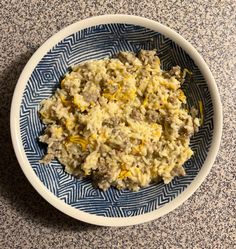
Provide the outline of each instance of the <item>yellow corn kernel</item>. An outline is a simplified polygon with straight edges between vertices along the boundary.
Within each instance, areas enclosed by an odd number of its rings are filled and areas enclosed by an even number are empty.
[[[101,94],[106,98],[110,100],[114,100],[115,98],[115,94],[105,93]]]
[[[133,100],[136,96],[136,90],[132,89],[134,90],[129,90],[122,94],[120,94],[119,99],[125,101]]]
[[[118,178],[119,179],[123,180],[124,179],[128,177],[132,176],[131,172],[126,170],[122,170],[119,175]]]
[[[45,119],[49,118],[48,117],[44,112],[41,111],[39,112],[41,116]]]
[[[132,154],[135,155],[139,154],[139,150],[138,145],[137,147],[133,147],[132,150]]]
[[[162,99],[162,101],[164,104],[167,103],[168,96],[166,95],[164,95]]]
[[[97,140],[97,134],[92,134],[90,137],[90,138],[95,140],[96,138]]]
[[[153,129],[153,135],[159,137],[160,137],[161,134],[161,130],[160,125],[159,125],[156,123],[152,123],[151,126]]]
[[[178,91],[178,98],[181,102],[185,102],[186,101],[186,97],[184,93],[180,88]]]
[[[91,170],[84,170],[84,175],[87,176],[91,175]]]
[[[96,104],[95,103],[95,102],[92,101],[90,104],[93,108]]]
[[[63,105],[65,106],[69,106],[70,104],[70,102],[66,100],[66,99],[64,95],[60,94],[60,98]]]
[[[146,95],[142,104],[143,107],[146,107],[148,103],[148,96]]]
[[[62,127],[59,127],[54,129],[54,133],[57,138],[61,137],[62,135],[63,130]]]
[[[84,112],[86,110],[87,106],[84,106],[80,105],[79,101],[74,97],[73,102],[74,105],[82,112]]]
[[[65,125],[68,130],[72,130],[75,126],[75,124],[72,119],[68,119],[70,118],[66,119]]]
[[[140,168],[136,167],[135,170],[137,174],[140,174],[141,172]]]

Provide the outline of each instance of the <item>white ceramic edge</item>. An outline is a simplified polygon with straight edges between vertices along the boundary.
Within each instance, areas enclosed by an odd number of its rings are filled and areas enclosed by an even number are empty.
[[[20,76],[15,89],[11,105],[10,120],[11,136],[14,149],[19,163],[24,173],[31,184],[37,190],[40,195],[56,208],[66,214],[76,219],[92,224],[104,226],[125,226],[139,224],[153,220],[168,213],[178,207],[194,193],[208,174],[213,164],[220,145],[222,130],[222,107],[217,87],[214,79],[207,65],[201,56],[193,46],[181,36],[169,28],[157,22],[142,17],[127,15],[104,15],[89,18],[75,23],[61,30],[46,41],[33,55],[26,65]],[[137,216],[120,218],[112,218],[99,216],[87,213],[68,205],[57,197],[46,188],[34,172],[28,161],[21,142],[19,121],[20,107],[24,89],[29,78],[35,67],[49,49],[66,37],[80,30],[88,27],[108,23],[125,23],[139,25],[161,33],[175,42],[183,48],[191,57],[202,73],[208,84],[213,103],[214,113],[214,126],[213,139],[206,159],[199,173],[190,185],[177,197],[173,201],[154,211]]]

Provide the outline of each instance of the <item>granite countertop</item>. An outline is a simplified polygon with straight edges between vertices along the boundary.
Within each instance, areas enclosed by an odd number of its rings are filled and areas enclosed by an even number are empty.
[[[170,0],[164,1],[145,0],[141,1],[125,0],[116,1],[110,0],[90,1],[82,0],[76,1],[44,0],[12,0],[8,1],[0,0],[0,25],[1,29],[0,44],[1,55],[0,60],[0,153],[1,157],[0,178],[0,249],[15,248],[123,248],[212,248],[229,249],[236,248],[236,111],[235,107],[236,93],[236,51],[235,47],[236,37],[236,2],[232,0],[202,0],[186,1]],[[47,203],[32,187],[23,174],[15,157],[10,138],[9,123],[9,113],[12,94],[18,78],[24,66],[36,49],[53,34],[62,28],[74,22],[91,16],[112,13],[134,14],[159,21],[175,30],[193,44],[207,62],[216,80],[221,97],[224,113],[224,127],[221,147],[211,172],[198,190],[185,203],[175,210],[157,220],[144,224],[125,228],[99,227],[83,223],[66,216]]]

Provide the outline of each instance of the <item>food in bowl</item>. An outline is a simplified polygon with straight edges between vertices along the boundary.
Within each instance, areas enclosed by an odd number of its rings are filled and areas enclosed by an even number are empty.
[[[191,136],[197,131],[201,120],[196,116],[196,112],[191,113],[186,107],[186,97],[181,87],[187,70],[182,70],[177,66],[168,71],[163,71],[160,66],[160,61],[155,51],[142,50],[137,54],[130,52],[119,52],[116,58],[108,58],[86,62],[73,67],[71,72],[67,73],[53,96],[41,102],[40,116],[46,127],[44,134],[40,136],[39,140],[47,145],[47,153],[40,162],[47,164],[55,158],[64,166],[66,172],[79,177],[91,177],[94,184],[104,191],[113,186],[119,189],[127,189],[135,191],[152,183],[162,181],[168,183],[176,176],[185,176],[185,171],[182,165],[194,154],[189,145]]]

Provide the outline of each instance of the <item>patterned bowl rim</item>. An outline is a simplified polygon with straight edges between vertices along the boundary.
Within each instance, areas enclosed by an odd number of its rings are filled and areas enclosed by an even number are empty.
[[[194,193],[201,184],[208,174],[215,160],[220,144],[222,129],[222,107],[216,83],[207,65],[204,60],[194,47],[180,35],[171,29],[155,21],[141,17],[128,15],[122,15],[106,15],[93,17],[79,21],[61,30],[46,41],[34,54],[30,59],[23,70],[16,85],[11,105],[10,120],[11,137],[16,156],[23,171],[28,180],[41,196],[57,209],[66,214],[76,219],[92,224],[104,226],[125,226],[138,224],[153,220],[168,213],[178,207]],[[214,129],[212,142],[206,159],[199,173],[187,188],[173,200],[158,209],[151,212],[132,217],[114,218],[98,216],[81,211],[65,203],[47,189],[36,175],[27,158],[21,141],[19,120],[20,118],[20,109],[23,92],[26,86],[30,76],[36,66],[46,53],[55,45],[66,37],[83,29],[101,24],[108,24],[110,23],[121,23],[137,25],[145,27],[164,35],[172,40],[186,51],[193,60],[200,70],[206,81],[212,98],[214,113]]]

